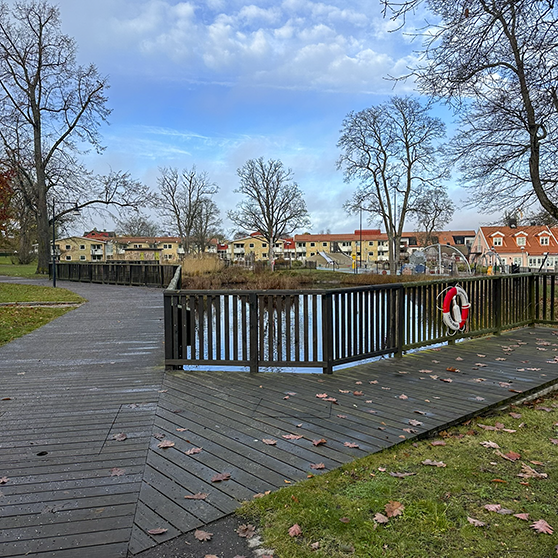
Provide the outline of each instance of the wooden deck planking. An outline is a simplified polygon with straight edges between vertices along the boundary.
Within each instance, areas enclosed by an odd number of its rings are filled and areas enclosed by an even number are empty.
[[[150,464],[148,476],[151,490],[164,492],[167,499],[175,501],[170,507],[158,505],[157,516],[171,523],[177,506],[186,507],[180,500],[184,494],[205,491],[210,495],[204,503],[205,510],[218,493],[234,500],[239,497],[232,488],[241,485],[253,493],[275,489],[305,477],[311,471],[309,463],[324,462],[327,470],[356,458],[417,436],[430,435],[494,406],[513,401],[558,379],[558,365],[546,362],[555,355],[535,350],[535,339],[553,342],[556,338],[550,329],[515,331],[508,335],[473,341],[415,353],[400,359],[382,360],[337,371],[331,376],[317,374],[263,373],[254,376],[245,373],[189,371],[167,372],[153,429],[176,443],[172,449],[161,450],[152,442],[148,458]],[[213,486],[209,478],[214,471],[222,471],[223,462],[232,479]],[[194,501],[188,501],[189,512],[207,521],[196,507],[203,503]],[[315,397],[320,392],[337,398],[338,406]],[[183,453],[191,447],[203,447],[202,453],[187,456]],[[303,435],[301,440],[284,440],[281,435],[289,433]],[[502,350],[517,339],[526,344],[517,346],[512,352]],[[322,446],[312,446],[312,440],[324,437],[328,442]],[[262,438],[274,438],[278,445],[269,446],[262,443]],[[344,441],[359,443],[359,449],[346,448]],[[130,548],[132,552],[139,552],[143,547],[139,543]],[[411,419],[421,421],[421,426],[409,426]],[[543,369],[520,372],[522,367]],[[354,396],[353,391],[363,391],[363,396]],[[442,382],[440,378],[450,378],[452,382]],[[404,428],[412,428],[415,432],[405,432]],[[288,392],[297,393],[284,399]],[[178,433],[175,428],[188,428]],[[483,383],[473,380],[483,377]],[[480,361],[485,367],[475,366]],[[459,369],[453,372],[448,367]]]

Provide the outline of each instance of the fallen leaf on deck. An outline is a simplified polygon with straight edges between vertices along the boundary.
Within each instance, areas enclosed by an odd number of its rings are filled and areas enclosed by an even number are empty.
[[[116,467],[111,469],[111,476],[122,476],[125,474],[125,470],[121,468],[116,468]]]
[[[113,436],[113,439],[117,441],[123,441],[127,439],[127,435],[124,433],[120,433]]]
[[[408,398],[409,397],[404,394],[401,394],[399,397],[399,399],[403,400],[407,400]]]
[[[360,447],[359,444],[351,442],[346,442],[345,441],[344,446],[351,448],[358,448]]]
[[[163,439],[164,439],[165,435],[162,433],[155,433],[157,434],[153,434],[153,437],[160,440]]]
[[[221,473],[212,477],[211,482],[219,482],[228,480],[231,478],[231,474],[229,473]]]
[[[313,442],[312,442],[314,446],[318,446],[323,445],[327,443],[326,439],[323,438],[318,440],[313,440]]]
[[[440,378],[440,379],[442,382],[451,383],[453,382],[453,380],[449,378]]]
[[[357,385],[361,385],[364,383],[361,381],[356,381],[355,384]]]
[[[338,391],[341,393],[346,394],[350,393],[350,390],[343,390],[339,389]]]
[[[355,391],[354,390],[353,395],[358,396],[362,396],[363,394],[363,392],[361,391]]]
[[[332,397],[326,397],[328,398],[324,398],[323,401],[330,402],[337,404],[337,399],[336,399]]]
[[[461,357],[456,357],[455,361],[456,360],[457,361],[461,361],[465,360]]]
[[[412,426],[419,426],[423,425],[423,423],[419,421],[414,419],[411,419],[407,422]]]
[[[302,531],[299,525],[298,524],[294,524],[288,531],[289,536],[294,537],[296,537],[302,535]]]
[[[156,529],[151,529],[146,532],[151,535],[161,535],[167,532],[168,530],[169,529],[161,528],[154,528]]]
[[[553,528],[544,520],[542,519],[537,520],[539,521],[534,522],[531,526],[537,533],[553,535]]]
[[[498,357],[494,359],[497,361],[503,361],[507,360],[506,358],[502,357]]]
[[[289,440],[297,440],[302,438],[303,437],[302,435],[288,434],[287,435],[283,435],[282,437]]]
[[[175,443],[169,440],[162,440],[157,446],[162,449],[167,449],[175,446]]]
[[[345,415],[337,415],[337,418],[345,419],[348,417]]]
[[[269,490],[262,493],[258,493],[253,496],[254,499],[259,498],[261,498],[265,496],[270,494],[272,492]]]
[[[434,371],[427,369],[422,369],[418,371],[420,372],[418,373],[429,374],[430,374]]]
[[[415,429],[411,428],[403,428],[403,432],[404,431],[408,433],[412,433],[411,434],[419,432]]]
[[[0,477],[0,484],[6,484],[10,479],[8,477],[4,476],[5,477]]]
[[[446,464],[440,461],[433,461],[429,459],[427,459],[421,462],[424,465],[429,466],[442,467],[442,468],[446,467]]]
[[[197,529],[194,534],[194,537],[201,542],[207,541],[211,540],[213,534],[202,530]]]
[[[207,498],[208,494],[206,493],[200,493],[202,492],[191,495],[187,495],[183,497],[186,499],[200,500],[204,500]]]
[[[389,501],[385,506],[385,511],[388,518],[395,517],[402,514],[405,507],[401,502],[395,501]]]
[[[485,523],[481,521],[468,516],[467,519],[469,523],[476,527],[485,527],[486,525]]]
[[[262,439],[262,442],[268,445],[276,445],[277,443],[277,441],[273,439]]]
[[[447,367],[446,370],[452,372],[460,372],[460,370],[454,367]]]
[[[316,394],[316,398],[320,398],[323,399],[328,397],[328,394],[326,393],[322,393],[320,394]]]
[[[374,380],[372,381],[368,382],[371,384],[378,384],[378,380]]]
[[[487,367],[487,365],[483,363],[475,363],[475,366],[478,367]]]
[[[202,450],[202,448],[191,448],[185,452],[184,451],[185,455],[194,455],[200,453]]]
[[[315,464],[310,464],[310,468],[316,470],[320,470],[325,469],[325,464],[323,463],[319,463]]]
[[[176,428],[176,431],[180,432],[184,432],[189,430],[186,428]]]
[[[487,356],[484,354],[477,354],[477,356],[481,358],[485,358]]]

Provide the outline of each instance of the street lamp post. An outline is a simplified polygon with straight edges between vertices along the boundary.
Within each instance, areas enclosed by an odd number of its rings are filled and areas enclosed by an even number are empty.
[[[52,277],[53,287],[56,287],[56,237],[55,220],[56,222],[55,201],[53,197],[52,204]],[[71,212],[74,215],[80,215],[80,211],[76,201],[74,208]]]

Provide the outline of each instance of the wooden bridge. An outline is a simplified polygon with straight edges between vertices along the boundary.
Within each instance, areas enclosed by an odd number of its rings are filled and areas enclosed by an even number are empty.
[[[491,336],[336,370],[334,374],[219,372],[200,370],[164,370],[163,347],[162,294],[157,290],[106,285],[64,284],[88,299],[88,303],[29,335],[0,348],[0,557],[20,556],[109,558],[140,554],[151,547],[232,513],[243,499],[306,478],[313,464],[324,463],[325,471],[414,437],[428,436],[475,415],[554,386],[558,381],[558,337],[551,327],[526,327]],[[150,529],[168,529],[163,535],[149,535]],[[207,494],[203,499],[185,497]]]

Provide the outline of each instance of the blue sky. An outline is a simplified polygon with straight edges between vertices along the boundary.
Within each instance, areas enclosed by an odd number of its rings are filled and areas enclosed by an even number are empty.
[[[343,232],[358,228],[358,217],[347,215],[341,207],[357,185],[345,183],[335,164],[339,154],[336,145],[344,116],[351,110],[357,111],[385,100],[389,95],[412,92],[412,82],[396,87],[385,76],[402,74],[414,58],[414,44],[400,32],[389,33],[395,25],[382,17],[379,0],[325,0],[321,2],[305,0],[255,0],[251,3],[232,0],[181,1],[167,0],[59,0],[63,30],[77,40],[80,63],[95,63],[101,74],[109,76],[110,126],[103,127],[104,154],[87,154],[86,163],[96,171],[123,170],[155,189],[159,166],[189,168],[194,164],[221,187],[216,200],[223,216],[241,199],[233,192],[238,184],[236,171],[247,159],[259,157],[281,159],[292,171],[305,196],[312,222],[312,232]],[[487,217],[480,218],[473,212],[457,211],[451,228],[474,228]],[[112,221],[98,217],[91,225],[112,229]],[[459,206],[464,194],[454,186],[449,192]],[[451,115],[440,108],[439,112],[450,126]],[[225,218],[225,230],[231,230]]]

